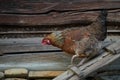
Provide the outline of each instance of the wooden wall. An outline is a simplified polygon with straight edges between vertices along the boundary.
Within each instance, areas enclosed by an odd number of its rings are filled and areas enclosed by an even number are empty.
[[[84,2],[77,0],[80,2],[74,2],[71,0],[69,1],[71,2],[64,2],[61,0],[63,2],[56,2],[52,3],[48,1],[44,2],[46,1],[41,2],[41,0],[33,0],[35,1],[29,0],[31,1],[23,0],[20,1],[14,0],[9,1],[5,0],[0,0],[0,38],[17,38],[36,37],[42,37],[54,31],[62,30],[66,28],[74,27],[78,27],[85,26],[90,24],[95,20],[97,16],[99,11],[102,9],[107,9],[109,13],[107,18],[108,24],[108,33],[110,33],[110,32],[115,34],[119,32],[120,28],[119,29],[120,23],[120,14],[119,16],[120,6],[119,7],[120,2],[118,1],[104,1],[94,0],[87,2],[82,1]],[[116,31],[111,31],[111,30],[115,30]]]
[[[101,9],[105,9],[108,10],[107,24],[108,32],[108,36],[105,42],[109,42],[111,38],[115,41],[119,39],[120,39],[120,1],[118,0],[88,0],[90,1],[84,0],[58,0],[60,1],[54,0],[9,0],[11,1],[5,0],[0,0],[0,54],[3,56],[0,56],[0,71],[4,72],[6,69],[17,68],[25,68],[30,71],[63,71],[67,69],[67,67],[70,63],[70,57],[71,57],[60,51],[60,49],[50,46],[42,46],[41,43],[41,39],[46,35],[54,31],[59,31],[68,28],[85,26],[89,25],[95,20],[98,15],[98,13]],[[119,67],[118,60],[115,64]],[[116,70],[120,70],[119,68]]]

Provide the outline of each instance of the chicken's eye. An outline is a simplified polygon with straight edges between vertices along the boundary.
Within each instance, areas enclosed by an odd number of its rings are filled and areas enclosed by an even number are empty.
[[[47,44],[50,45],[51,44],[50,40],[46,40]]]

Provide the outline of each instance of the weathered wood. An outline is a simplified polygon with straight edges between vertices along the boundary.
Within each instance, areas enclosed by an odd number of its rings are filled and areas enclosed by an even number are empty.
[[[51,25],[41,26],[26,26],[12,25],[0,25],[0,32],[10,32],[8,31],[12,32],[16,32],[17,33],[16,31],[18,31],[18,34],[20,30],[20,32],[24,31],[22,32],[29,31],[27,32],[31,31],[29,32],[33,31],[37,33],[40,31],[41,31],[41,35],[43,31],[43,33],[47,33],[55,31],[60,31],[68,28],[79,27],[86,27],[84,24],[84,26],[80,24],[67,24],[65,25],[56,25],[52,26],[54,25],[49,26]],[[109,25],[107,26],[108,32],[110,30],[120,30],[120,29],[119,25],[114,22],[115,24]],[[114,32],[116,31],[112,31]]]
[[[9,54],[13,52],[41,52],[41,54],[44,50],[44,52],[47,51],[45,52],[52,51],[53,49],[54,53],[56,51],[57,53],[57,50],[61,50],[55,47],[51,46],[44,45],[44,47],[41,43],[42,38],[26,38],[22,39],[18,38],[19,39],[0,39],[0,54],[4,53],[8,53]],[[115,40],[120,39],[120,36],[108,36],[108,39],[107,37],[106,42],[109,42],[110,40],[111,39]]]
[[[7,78],[5,79],[3,80],[26,80],[28,79],[18,78]]]
[[[112,54],[116,53],[114,54],[116,54],[120,53],[120,44],[119,43],[115,44],[114,44],[104,48]]]
[[[38,15],[24,15],[8,14],[0,14],[0,24],[15,25],[56,25],[71,24],[77,24],[77,23],[85,25],[85,24],[89,24],[95,20],[96,20],[96,19],[98,15],[98,13],[88,12],[84,13],[78,12],[70,12],[72,13],[67,12],[66,13],[62,14],[64,13],[54,13],[50,14]],[[120,17],[119,12],[117,13],[109,13],[107,19],[108,22],[112,24],[114,23],[112,22],[115,22],[119,24],[120,22]]]
[[[63,73],[65,71],[30,71],[28,75],[29,78],[53,78]]]
[[[0,34],[0,35],[3,34],[44,34],[42,33],[46,34],[49,34],[55,31],[9,31],[5,32],[1,31]],[[120,30],[107,30],[108,33],[120,33]]]
[[[20,77],[24,78],[22,77],[26,78],[28,74],[28,70],[24,68],[11,68],[13,69],[8,69],[4,71],[5,77],[10,77],[8,78],[16,77],[20,78]]]
[[[54,50],[52,51],[56,50],[54,51],[59,50],[61,50],[57,48],[52,46],[46,46],[48,45],[44,46],[42,45],[41,42],[42,38],[26,38],[22,39],[0,39],[0,54],[5,53],[20,52],[42,52],[46,51],[46,52]]]
[[[87,15],[89,14],[75,13],[69,13],[63,14],[59,13],[61,14],[57,13],[54,13],[50,15],[46,14],[48,15],[22,15],[8,14],[0,14],[0,19],[1,17],[0,24],[18,25],[57,25],[55,24],[59,25],[64,24],[68,24],[72,22],[72,23],[76,23],[80,22],[82,25],[84,20],[85,22],[86,20],[90,22],[87,23],[89,23],[94,20],[95,20],[96,16],[94,16],[98,14],[91,14]]]
[[[5,38],[27,38],[32,37],[30,38],[34,37],[32,38],[37,37],[43,37],[47,35],[52,32],[57,31],[61,31],[68,28],[79,27],[83,27],[82,25],[78,24],[69,24],[67,25],[61,25],[57,26],[59,25],[53,26],[46,26],[48,25],[44,26],[25,26],[13,25],[15,26],[11,25],[4,25],[0,26],[0,38],[4,39]],[[114,23],[113,25],[112,23],[110,27],[109,25],[107,26],[108,32],[108,36],[115,35],[113,36],[119,35],[120,31],[119,33],[120,28],[118,24]],[[83,26],[85,27],[87,26]]]
[[[0,71],[1,71],[12,68],[25,68],[32,71],[36,70],[41,71],[62,71],[66,70],[67,67],[70,63],[71,56],[67,55],[66,54],[62,52],[63,53],[59,52],[48,53],[50,52],[46,53],[37,53],[33,54],[35,53],[22,54],[10,55],[6,55],[0,56]]]
[[[74,11],[82,11],[91,10],[106,9],[115,9],[120,8],[120,2],[118,1],[91,1],[81,2],[83,1],[79,2],[80,1],[74,2],[68,2],[67,0],[67,3],[59,3],[59,1],[55,2],[54,3],[45,1],[43,2],[33,3],[29,1],[23,1],[25,0],[17,1],[7,1],[1,0],[0,3],[0,12],[3,13],[17,13],[15,14],[19,13],[17,14],[22,13],[20,14],[24,13],[25,15],[25,13],[29,14],[27,13],[32,14],[36,14],[40,13],[38,14],[49,13],[53,11],[56,12]]]
[[[108,33],[114,32],[112,33],[120,33],[120,30],[107,30]]]
[[[83,3],[67,1],[67,3],[58,3],[60,1],[56,1],[58,2],[56,3],[52,3],[44,1],[45,2],[41,3],[42,0],[32,0],[28,1],[24,0],[19,1],[15,0],[8,1],[4,0],[0,0],[0,26],[4,26],[0,28],[0,36],[2,36],[6,38],[6,36],[11,36],[11,35],[19,37],[19,39],[4,39],[0,39],[0,54],[3,53],[8,53],[7,55],[0,56],[0,71],[11,68],[20,68],[20,67],[29,69],[30,70],[38,70],[43,72],[43,70],[53,71],[54,72],[59,70],[60,71],[66,70],[68,65],[70,64],[70,59],[71,57],[60,52],[47,52],[50,50],[58,50],[60,49],[54,47],[48,46],[44,46],[40,45],[41,39],[37,38],[33,38],[34,39],[29,38],[25,39],[20,39],[21,38],[17,35],[25,35],[25,37],[31,37],[31,36],[27,36],[29,33],[33,37],[35,37],[36,34],[38,38],[39,36],[40,38],[40,34],[47,34],[53,31],[58,30],[55,28],[57,25],[57,28],[59,27],[59,30],[63,26],[71,26],[75,27],[74,26],[73,24],[81,26],[90,24],[91,23],[95,20],[98,14],[97,13],[89,12],[86,11],[97,11],[101,9],[107,9],[109,13],[108,17],[107,18],[108,26],[113,26],[115,27],[113,28],[119,29],[120,23],[120,18],[119,14],[120,10],[120,2],[118,1],[112,1],[114,2],[108,1],[104,1],[106,2],[101,1],[97,2],[90,1]],[[118,59],[117,63],[114,63],[111,68],[110,66],[103,69],[101,70],[110,70],[108,69],[120,70],[119,60]],[[37,27],[41,29],[42,30],[36,29],[27,29],[23,30],[19,28],[23,27],[23,29],[27,27]],[[45,29],[46,31],[43,31],[42,27],[46,28],[50,26],[48,25],[52,25],[50,27],[55,29],[49,30]],[[18,53],[13,55],[9,55],[9,53],[14,52],[23,52],[22,55]],[[115,30],[117,31],[108,31],[108,33],[115,33],[119,34],[119,30]],[[79,77],[75,75],[75,76],[69,80],[73,80]],[[116,40],[120,38],[118,38],[114,37],[111,39]],[[9,80],[16,80],[16,78],[13,78]],[[51,74],[48,71],[44,76],[47,74]],[[15,25],[18,29],[15,30]],[[31,51],[37,53],[30,53]],[[27,52],[25,55],[24,52]],[[52,77],[54,76],[51,73]],[[7,26],[6,28],[3,27]],[[36,73],[39,74],[39,73],[40,72]],[[113,38],[117,38],[115,39],[114,39]]]
[[[15,32],[11,31],[6,31],[8,32],[0,32],[0,34],[35,34],[33,33],[37,34],[41,34],[44,33],[49,34],[53,32],[54,31],[13,31]]]
[[[72,72],[70,71],[69,73],[69,70],[59,76],[52,80],[70,80],[68,79],[73,80],[82,80],[86,77],[90,75],[90,74],[95,72],[99,69],[110,64],[111,63],[115,60],[119,58],[120,58],[120,54],[119,53],[114,55],[109,53],[110,52],[104,52],[103,54],[96,58],[92,60],[81,66],[77,68],[78,67],[75,67],[69,68],[73,71]],[[119,44],[120,46],[120,41],[115,42],[117,43],[113,43],[113,46],[115,44]],[[75,73],[78,75],[77,77],[75,74]]]

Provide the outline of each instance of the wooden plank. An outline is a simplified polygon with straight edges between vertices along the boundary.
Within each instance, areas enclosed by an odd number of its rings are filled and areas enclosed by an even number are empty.
[[[28,79],[18,78],[6,78],[3,80],[26,80]]]
[[[96,20],[96,19],[98,15],[98,13],[89,12],[85,13],[75,12],[71,13],[73,12],[70,13],[69,12],[65,13],[55,13],[48,15],[50,14],[36,15],[23,15],[7,14],[0,14],[0,24],[11,25],[21,25],[21,26],[25,25],[23,26],[28,25],[56,25],[71,24],[77,24],[79,23],[80,25],[84,25],[88,24],[87,25],[91,23]],[[109,13],[107,19],[107,20],[109,23],[110,25],[110,23],[113,24],[116,22],[117,25],[120,25],[120,13]]]
[[[5,34],[49,34],[53,32],[56,32],[54,31],[8,31],[6,32],[2,31],[1,30],[0,35]],[[107,30],[108,33],[120,33],[120,30]]]
[[[28,75],[29,78],[53,78],[63,73],[65,71],[30,71]]]
[[[24,68],[10,68],[12,69],[7,69],[4,71],[5,77],[14,78],[12,77],[21,78],[27,78],[28,74],[28,70]]]
[[[55,53],[35,53],[37,54],[32,53],[24,54],[8,55],[0,56],[0,71],[3,71],[10,68],[25,68],[31,71],[37,70],[38,71],[62,71],[66,70],[68,65],[70,64],[70,60],[71,56],[66,54],[62,52],[63,53],[57,52],[53,52]]]
[[[7,1],[1,0],[0,3],[1,7],[0,5],[0,12],[3,13],[17,13],[15,14],[24,13],[31,14],[36,13],[34,14],[39,13],[48,13],[53,11],[57,12],[72,11],[82,11],[91,10],[106,9],[115,9],[120,8],[120,2],[118,1],[96,1],[82,2],[82,3],[78,1],[76,2],[75,2],[59,3],[59,1],[55,2],[54,3],[45,1],[43,2],[33,2],[33,3],[29,1],[15,1],[17,0],[11,1]]]
[[[56,50],[54,51],[59,50],[61,50],[57,48],[52,46],[46,46],[48,45],[44,46],[42,45],[41,42],[42,38],[25,38],[23,39],[1,39],[0,42],[0,53],[5,53],[20,52],[37,52],[35,51],[39,52],[43,52],[46,51],[46,52],[51,51],[54,50],[52,51]]]
[[[9,26],[9,24],[7,28],[7,26],[0,26],[0,38],[2,39],[6,38],[4,39],[9,38],[28,38],[32,37],[30,38],[39,37],[43,37],[47,35],[52,32],[57,31],[61,31],[68,28],[73,28],[74,26],[77,27],[81,27],[81,25],[75,25],[77,24],[72,25],[74,24],[68,24],[70,25],[66,25],[56,26],[58,25],[54,26],[39,26],[33,27],[35,26],[11,26],[13,25]],[[115,24],[117,23],[114,23],[114,26],[107,26],[108,30],[107,33],[108,31],[108,36],[114,35],[115,36],[119,36],[120,34],[119,35],[120,31],[119,32],[120,28],[120,27]]]
[[[42,38],[27,38],[21,39],[17,38],[19,39],[0,39],[0,54],[6,53],[11,54],[13,52],[41,52],[46,51],[47,52],[51,50],[56,51],[57,50],[61,50],[57,48],[52,46],[47,45],[43,46],[41,43]],[[106,40],[106,42],[109,42],[110,38],[111,39],[115,40],[120,39],[120,36],[109,36]]]
[[[111,45],[105,48],[105,49],[111,53],[112,54],[116,53],[114,54],[116,54],[120,53],[120,44],[114,44],[112,45]]]
[[[33,33],[37,34],[41,34],[46,33],[44,34],[49,34],[55,31],[10,31],[4,32],[2,31],[1,30],[0,35],[3,34],[35,34]]]
[[[20,33],[24,32],[22,33],[42,33],[40,34],[45,33],[50,33],[56,31],[61,31],[65,29],[71,28],[75,27],[73,28],[78,27],[87,27],[84,25],[85,26],[78,24],[68,24],[64,25],[56,25],[52,26],[54,25],[49,26],[51,25],[41,26],[26,26],[12,25],[0,25],[0,30],[1,34],[3,31],[4,33],[7,32],[5,33],[10,32],[8,33],[12,32],[10,33],[14,32],[18,33],[16,32],[17,30],[19,34]],[[107,27],[108,33],[110,29],[111,31],[112,32],[116,32],[112,30],[117,30],[115,31],[120,30],[119,24],[118,26],[114,21],[114,25],[107,25]],[[33,31],[35,32],[32,32]]]
[[[90,22],[95,20],[96,16],[94,16],[98,14],[95,14],[90,13],[82,14],[84,13],[72,14],[67,13],[65,14],[54,13],[50,15],[22,15],[8,14],[0,14],[0,19],[1,17],[0,22],[0,24],[16,25],[59,25],[63,24],[76,23],[81,22],[79,23],[83,24],[83,21],[88,21],[89,24]]]
[[[112,32],[115,33],[120,33],[120,30],[107,30],[107,32],[112,33]]]

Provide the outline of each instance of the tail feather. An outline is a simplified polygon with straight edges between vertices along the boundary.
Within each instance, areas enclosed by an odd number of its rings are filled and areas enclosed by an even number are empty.
[[[107,28],[106,24],[107,18],[107,11],[105,10],[101,10],[101,12],[100,12],[98,17],[97,17],[96,21],[93,22],[89,28],[91,33],[91,34],[95,35],[95,36],[98,40],[103,41],[107,36]]]
[[[104,40],[107,36],[107,24],[106,26],[107,16],[108,14],[106,10],[101,10],[100,14],[98,18],[98,22],[101,24],[102,30],[101,40]]]

